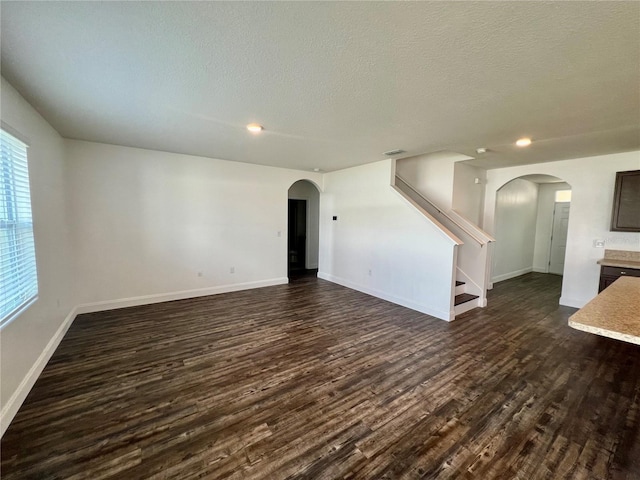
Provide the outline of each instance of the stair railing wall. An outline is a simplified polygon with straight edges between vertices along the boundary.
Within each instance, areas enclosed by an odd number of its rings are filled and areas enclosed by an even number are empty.
[[[489,277],[492,243],[496,240],[456,211],[446,211],[433,203],[401,177],[396,174],[395,179],[395,186],[431,215],[449,231],[464,243],[459,246],[456,270],[458,279],[467,283],[467,292],[480,296],[479,305],[486,306],[486,292],[490,288]]]

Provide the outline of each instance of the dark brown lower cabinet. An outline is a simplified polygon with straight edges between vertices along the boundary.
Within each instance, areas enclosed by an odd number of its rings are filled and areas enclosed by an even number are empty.
[[[617,279],[621,276],[627,276],[640,277],[640,269],[620,267],[602,266],[601,269],[599,288],[598,292],[600,292],[606,288],[610,285]]]

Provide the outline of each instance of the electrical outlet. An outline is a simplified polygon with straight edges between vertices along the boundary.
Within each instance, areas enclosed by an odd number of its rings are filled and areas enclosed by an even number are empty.
[[[370,268],[368,271],[368,275],[371,276],[372,276],[372,271]]]
[[[200,271],[198,273],[197,271],[197,276],[199,277],[203,277],[203,273],[204,272]]]
[[[281,237],[282,236],[282,232],[280,231],[277,232],[277,237]]]
[[[235,267],[231,266],[233,267],[230,267],[230,273],[233,274],[235,273]]]
[[[593,241],[593,247],[598,248],[604,248],[605,246],[605,242],[606,241],[597,239]]]

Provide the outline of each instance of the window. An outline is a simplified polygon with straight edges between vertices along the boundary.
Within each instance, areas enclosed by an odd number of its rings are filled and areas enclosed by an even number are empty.
[[[30,194],[26,145],[3,130],[0,130],[0,299],[0,325],[6,324],[31,303],[36,298],[38,291]]]
[[[559,190],[555,192],[555,202],[571,202],[571,190]]]

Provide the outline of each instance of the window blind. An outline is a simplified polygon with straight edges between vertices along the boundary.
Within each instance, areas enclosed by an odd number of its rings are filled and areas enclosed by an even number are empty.
[[[27,157],[27,146],[4,130],[0,130],[0,302],[0,325],[4,324],[36,297],[38,292],[34,242]]]

